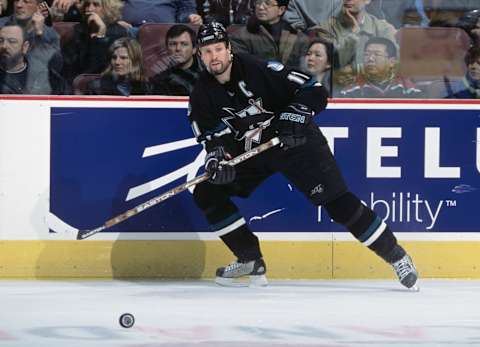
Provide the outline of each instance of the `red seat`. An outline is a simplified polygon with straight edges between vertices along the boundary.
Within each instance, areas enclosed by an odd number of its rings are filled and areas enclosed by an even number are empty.
[[[100,78],[102,76],[99,74],[81,74],[77,76],[76,76],[72,84],[73,94],[78,95],[85,95],[85,94],[87,90],[87,85],[89,81]]]
[[[145,72],[147,77],[151,77],[169,68],[172,64],[172,60],[169,56],[165,43],[166,34],[170,27],[176,24],[145,23],[139,29],[138,36],[138,40],[142,48]],[[189,25],[196,33],[199,26],[193,25]]]
[[[400,48],[400,75],[416,79],[440,79],[444,76],[457,77],[463,77],[466,71],[464,58],[470,44],[470,40],[467,34],[462,30],[457,28],[445,27],[415,28],[401,28],[397,35]]]
[[[74,35],[74,26],[78,24],[78,22],[63,22],[59,21],[61,22],[53,22],[52,26],[57,33],[59,33],[61,46],[64,47],[67,43],[73,39]]]
[[[243,24],[232,24],[226,27],[227,34],[228,33],[230,35],[234,34],[236,32],[240,29],[246,26]]]

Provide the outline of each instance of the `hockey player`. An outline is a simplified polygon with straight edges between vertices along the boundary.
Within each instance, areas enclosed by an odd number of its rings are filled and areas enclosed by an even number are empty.
[[[226,31],[220,23],[213,22],[200,27],[197,37],[200,57],[206,68],[199,79],[190,97],[189,119],[198,141],[203,144],[207,152],[204,169],[211,175],[209,180],[196,186],[193,193],[195,202],[205,215],[212,228],[238,259],[216,271],[216,283],[223,285],[267,285],[266,268],[260,248],[258,238],[251,232],[236,206],[231,200],[232,196],[247,197],[262,181],[279,171],[316,206],[321,205],[327,210],[332,219],[346,227],[361,242],[392,266],[402,284],[408,288],[414,287],[417,280],[417,272],[411,259],[400,245],[387,225],[369,208],[348,190],[325,138],[312,119],[314,115],[325,109],[327,102],[327,91],[323,86],[308,75],[275,62],[260,61],[249,55],[233,54]],[[283,143],[235,167],[224,164],[224,161],[276,136]],[[250,282],[239,282],[244,276],[249,276]]]

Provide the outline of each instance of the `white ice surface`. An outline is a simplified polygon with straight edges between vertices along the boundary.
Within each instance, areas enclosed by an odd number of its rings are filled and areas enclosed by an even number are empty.
[[[396,281],[272,281],[267,288],[229,288],[219,287],[209,281],[187,281],[181,282],[159,281],[18,281],[2,280],[0,284],[0,346],[55,346],[206,347],[337,346],[480,346],[480,281],[448,280],[424,280],[420,282],[420,292],[405,291]],[[134,327],[126,329],[119,326],[118,317],[125,312],[133,313],[136,320]]]

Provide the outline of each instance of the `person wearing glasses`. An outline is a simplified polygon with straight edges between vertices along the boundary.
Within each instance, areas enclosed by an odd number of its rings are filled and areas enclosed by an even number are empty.
[[[255,0],[255,13],[248,20],[246,27],[240,29],[231,35],[232,48],[235,53],[248,53],[266,60],[274,60],[293,67],[300,67],[302,56],[307,49],[308,39],[306,35],[301,32],[294,29],[285,21],[282,18],[288,6],[289,0]]]
[[[378,18],[367,12],[366,6],[370,4],[371,0],[343,0],[343,5],[339,14],[330,18],[316,26],[312,27],[309,31],[321,37],[325,37],[333,42],[339,56],[339,66],[343,67],[351,62],[357,65],[352,67],[357,70],[363,61],[363,54],[366,41],[371,37],[384,37],[396,43],[395,35],[396,31],[395,27],[386,21]]]
[[[353,98],[420,98],[424,97],[424,92],[415,86],[411,80],[403,78],[397,75],[396,71],[397,63],[397,49],[394,43],[386,38],[379,37],[369,38],[366,44],[363,56],[363,73],[358,76],[357,81],[340,92],[340,97]]]

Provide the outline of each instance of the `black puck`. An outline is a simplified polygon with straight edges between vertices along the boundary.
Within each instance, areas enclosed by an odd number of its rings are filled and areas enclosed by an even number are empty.
[[[121,315],[119,319],[119,323],[122,327],[126,328],[130,328],[134,325],[135,321],[135,319],[133,315],[129,313],[125,313]]]

